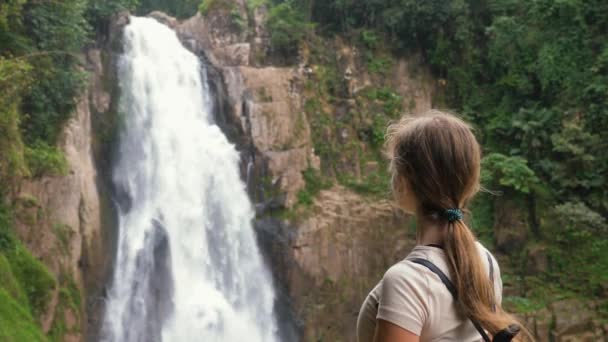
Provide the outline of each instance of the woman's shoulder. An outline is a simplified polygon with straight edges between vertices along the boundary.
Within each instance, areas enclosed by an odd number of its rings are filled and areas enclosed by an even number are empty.
[[[420,257],[416,255],[410,254],[408,257],[398,262],[389,268],[385,273],[382,279],[382,282],[385,287],[395,285],[401,287],[425,287],[429,284],[426,278],[426,269],[421,265],[411,261],[412,257]]]
[[[490,250],[483,245],[480,241],[476,241],[476,244],[479,251],[480,255],[484,261],[484,263],[487,263],[488,268],[492,267],[497,273],[499,270],[499,266],[497,261],[495,257]],[[491,263],[493,264],[489,264],[489,261],[493,262]]]
[[[396,279],[401,280],[401,279],[410,278],[411,276],[419,274],[420,267],[421,265],[416,264],[412,262],[406,258],[398,262],[389,268],[385,273],[383,279],[387,279],[392,280]]]

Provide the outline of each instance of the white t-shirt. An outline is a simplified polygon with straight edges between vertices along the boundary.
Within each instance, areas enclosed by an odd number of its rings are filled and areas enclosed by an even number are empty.
[[[424,266],[406,260],[416,258],[420,258],[429,260],[445,273],[449,278],[450,274],[445,253],[442,249],[430,246],[416,246],[407,257],[390,268],[375,288],[369,293],[360,310],[357,323],[357,336],[358,342],[372,342],[374,337],[376,319],[382,319],[399,326],[419,336],[421,341],[455,341],[464,342],[481,341],[482,338],[469,319],[464,316],[458,311],[452,295],[437,275]],[[502,284],[499,267],[492,255],[495,293],[497,303],[501,304],[502,296]],[[489,275],[489,266],[486,248],[477,242],[479,254]]]

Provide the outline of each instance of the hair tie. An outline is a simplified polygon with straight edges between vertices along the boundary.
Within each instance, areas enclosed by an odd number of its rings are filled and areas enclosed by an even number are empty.
[[[449,222],[451,223],[455,221],[460,220],[463,218],[463,213],[461,209],[456,208],[452,208],[450,209],[445,209],[442,214],[443,218],[444,218]]]

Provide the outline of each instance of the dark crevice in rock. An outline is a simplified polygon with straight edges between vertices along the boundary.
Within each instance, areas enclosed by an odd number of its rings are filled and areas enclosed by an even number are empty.
[[[100,206],[101,236],[95,237],[98,245],[90,247],[95,249],[92,253],[83,248],[83,263],[87,265],[83,270],[86,295],[86,309],[87,325],[85,341],[98,341],[105,308],[106,297],[111,285],[118,242],[118,231],[117,200],[123,197],[116,191],[112,181],[112,168],[117,153],[120,122],[119,106],[120,92],[117,71],[118,58],[122,51],[122,31],[129,21],[129,13],[123,12],[115,15],[97,34],[97,46],[101,54],[101,74],[92,77],[99,77],[99,84],[95,84],[92,88],[89,95],[90,99],[92,144],[94,161],[97,172],[96,182],[99,194]],[[106,108],[96,108],[95,103],[96,92],[107,92],[109,103]],[[98,256],[94,261],[89,255],[91,254]]]

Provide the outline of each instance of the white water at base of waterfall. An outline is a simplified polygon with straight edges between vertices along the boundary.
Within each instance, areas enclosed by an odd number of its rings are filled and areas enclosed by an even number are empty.
[[[113,179],[118,199],[119,233],[114,273],[107,299],[101,334],[101,341],[132,342],[171,341],[278,341],[277,325],[273,310],[275,295],[273,291],[271,274],[263,262],[252,225],[254,212],[239,174],[239,154],[214,122],[211,112],[211,96],[207,84],[204,67],[196,56],[183,47],[174,31],[150,18],[132,17],[124,30],[123,53],[119,59],[118,72],[121,93],[120,110],[122,122],[117,162],[113,170]]]

